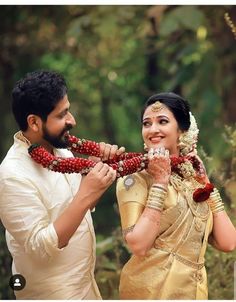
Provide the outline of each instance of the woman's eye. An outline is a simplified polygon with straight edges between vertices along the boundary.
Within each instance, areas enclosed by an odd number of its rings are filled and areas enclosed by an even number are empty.
[[[151,125],[151,123],[147,121],[145,121],[144,123],[143,121],[143,126],[146,127]]]
[[[164,124],[168,123],[168,120],[164,119],[161,119],[160,122],[160,124]]]

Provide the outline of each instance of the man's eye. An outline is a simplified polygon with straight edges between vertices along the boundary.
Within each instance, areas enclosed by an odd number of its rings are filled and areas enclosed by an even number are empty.
[[[63,112],[57,116],[60,118],[63,118],[67,115],[68,111],[67,112]]]

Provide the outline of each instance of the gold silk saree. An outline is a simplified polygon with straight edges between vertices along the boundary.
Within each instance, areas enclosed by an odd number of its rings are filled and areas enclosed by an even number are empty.
[[[206,249],[208,237],[212,229],[212,215],[207,202],[194,202],[192,196],[193,192],[198,186],[197,182],[192,179],[191,181],[179,178],[177,174],[172,174],[168,188],[168,193],[164,205],[164,209],[161,216],[159,234],[154,243],[153,246],[146,256],[140,257],[133,255],[123,268],[121,274],[119,291],[120,290],[120,299],[188,299],[192,300],[197,299],[207,299],[208,295],[207,280],[206,272],[204,264],[204,256]],[[152,185],[150,176],[144,171],[119,179],[117,186],[117,194],[118,202],[121,218],[121,223],[123,232],[129,231],[136,223],[144,210],[147,199],[150,186]]]

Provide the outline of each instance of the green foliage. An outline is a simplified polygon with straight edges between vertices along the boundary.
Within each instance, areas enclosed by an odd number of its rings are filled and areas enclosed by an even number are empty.
[[[181,6],[167,13],[162,23],[161,24],[160,31],[160,35],[164,37],[168,36],[174,32],[179,30],[186,29],[196,31],[204,22],[205,17],[203,12],[198,8],[193,6]]]
[[[125,245],[121,234],[122,234],[121,228],[119,226],[112,232],[112,236],[102,240],[98,237],[97,250],[97,262],[95,274],[98,285],[102,295],[103,299],[119,299],[119,294],[118,290],[119,286],[119,279],[121,270],[124,264],[129,260],[130,254]]]

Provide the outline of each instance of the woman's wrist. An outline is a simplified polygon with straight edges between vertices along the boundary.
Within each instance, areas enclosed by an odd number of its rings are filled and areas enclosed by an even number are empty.
[[[217,188],[214,188],[213,192],[210,195],[209,200],[208,198],[208,203],[213,214],[215,214],[219,212],[224,211],[224,205],[221,198],[220,194]]]
[[[163,189],[167,191],[168,185],[168,183],[166,183],[154,182],[152,185],[152,187],[157,187],[161,189]]]
[[[156,210],[160,211],[161,212],[163,210],[164,202],[165,199],[167,194],[167,186],[164,185],[159,183],[154,183],[151,187],[149,191],[148,199],[147,202],[146,207]]]

